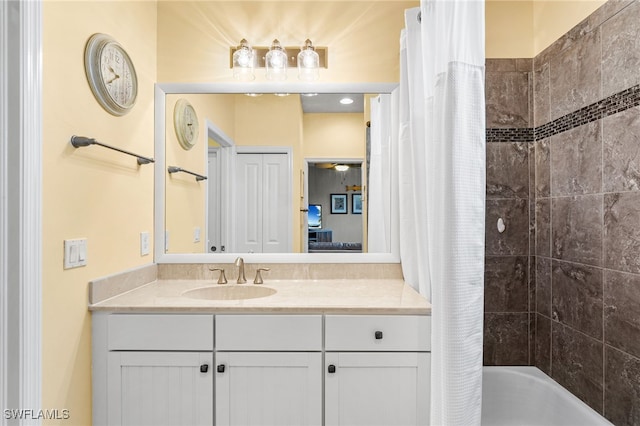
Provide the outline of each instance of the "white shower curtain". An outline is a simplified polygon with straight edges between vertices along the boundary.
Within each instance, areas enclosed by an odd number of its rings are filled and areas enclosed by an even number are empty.
[[[479,425],[481,416],[482,374],[485,176],[484,38],[484,0],[421,0],[421,7],[407,11],[402,50],[400,149],[401,258],[406,279],[432,302],[432,346],[431,425]]]
[[[391,94],[381,94],[371,100],[370,153],[368,200],[368,253],[388,253],[391,248],[390,244],[391,220],[391,181],[390,177],[391,165],[388,160],[391,156],[391,126],[389,122],[391,115]]]

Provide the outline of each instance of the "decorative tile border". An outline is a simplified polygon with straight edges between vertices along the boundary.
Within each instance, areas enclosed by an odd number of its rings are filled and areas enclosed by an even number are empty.
[[[532,142],[541,140],[586,124],[595,121],[640,105],[640,84],[617,93],[543,125],[533,128],[490,128],[486,129],[486,142]]]
[[[640,85],[637,85],[617,93],[550,122],[535,128],[534,135],[536,141],[564,132],[583,125],[606,117],[636,106],[640,105]]]
[[[534,138],[534,128],[486,128],[486,142],[533,142]]]

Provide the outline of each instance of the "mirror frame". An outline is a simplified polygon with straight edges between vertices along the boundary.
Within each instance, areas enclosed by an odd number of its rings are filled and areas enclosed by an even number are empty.
[[[154,263],[232,263],[238,255],[243,257],[245,262],[256,263],[399,263],[399,223],[397,193],[392,193],[391,208],[391,251],[387,253],[305,253],[222,253],[218,254],[208,253],[165,253],[164,247],[165,223],[165,178],[166,172],[165,149],[165,139],[166,125],[165,120],[166,94],[188,94],[283,93],[351,93],[374,94],[393,94],[399,83],[275,83],[271,82],[259,83],[247,83],[227,82],[225,83],[156,83],[154,93],[154,153],[155,157],[154,170]],[[397,135],[398,117],[392,117],[392,134]],[[398,167],[394,160],[392,151],[392,171]],[[392,187],[397,187],[397,182],[392,183]],[[397,145],[397,136],[393,142]]]

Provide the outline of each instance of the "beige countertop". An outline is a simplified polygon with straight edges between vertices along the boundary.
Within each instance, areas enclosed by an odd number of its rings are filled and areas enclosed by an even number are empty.
[[[187,291],[202,287],[255,286],[250,283],[238,285],[234,281],[220,286],[211,280],[157,280],[88,306],[91,311],[172,313],[176,312],[199,313],[285,313],[308,314],[318,313],[341,314],[354,314],[431,315],[431,306],[428,301],[400,279],[373,279],[269,280],[265,279],[265,283],[258,286],[275,289],[275,294],[259,298],[236,300],[209,300],[193,298],[183,295]]]

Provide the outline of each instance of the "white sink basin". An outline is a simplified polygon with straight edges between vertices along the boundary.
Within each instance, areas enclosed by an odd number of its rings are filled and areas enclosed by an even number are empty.
[[[182,295],[189,298],[212,300],[240,300],[266,297],[275,294],[276,290],[272,288],[253,285],[221,285],[219,286],[211,286],[198,288],[186,291]]]

